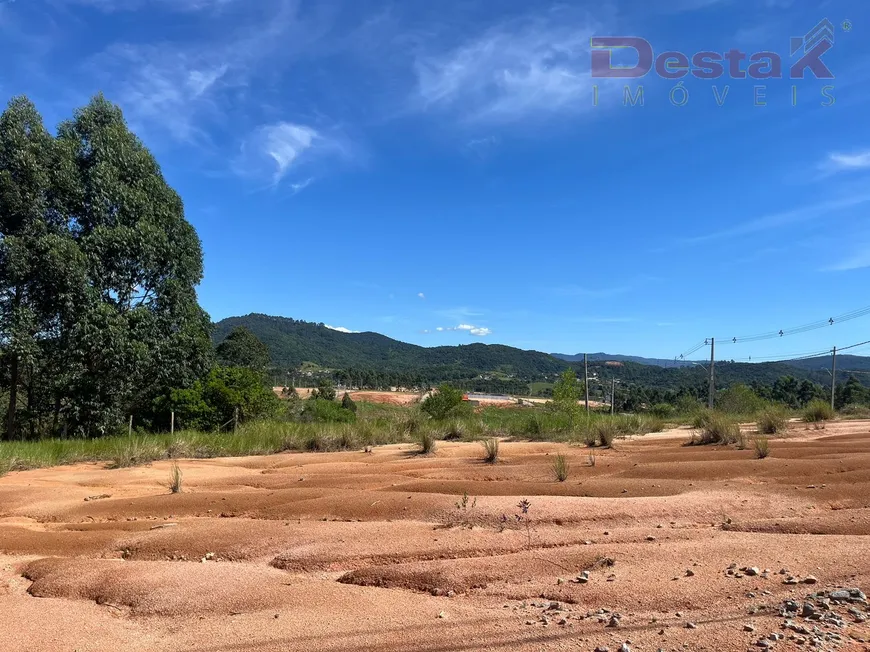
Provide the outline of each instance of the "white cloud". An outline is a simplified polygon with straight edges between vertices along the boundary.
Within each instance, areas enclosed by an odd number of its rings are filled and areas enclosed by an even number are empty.
[[[548,16],[502,24],[473,39],[445,52],[418,58],[415,64],[417,83],[414,101],[421,108],[452,110],[473,121],[509,122],[542,117],[563,111],[578,112],[592,107],[592,81],[589,62],[590,38],[598,28],[596,24],[557,12]]]
[[[870,150],[866,150],[850,153],[831,152],[827,157],[819,166],[820,170],[824,172],[831,173],[870,169]]]
[[[239,158],[233,167],[240,176],[255,178],[268,178],[273,186],[278,185],[289,174],[307,168],[323,159],[350,158],[349,148],[343,141],[316,128],[304,124],[283,121],[258,127],[242,144]],[[314,177],[309,176],[290,184],[294,194],[300,192],[314,181]]]
[[[423,292],[419,292],[417,295],[420,299],[424,299],[426,298],[424,293]]]
[[[326,324],[323,325],[327,328],[331,330],[343,333],[348,334],[360,333],[360,331],[351,330],[347,328],[343,327],[337,327]]]
[[[477,326],[469,324],[459,324],[458,326],[445,328],[446,327],[440,327],[436,328],[436,331],[441,332],[468,332],[470,335],[478,337],[484,337],[492,334],[492,329],[485,327]]]

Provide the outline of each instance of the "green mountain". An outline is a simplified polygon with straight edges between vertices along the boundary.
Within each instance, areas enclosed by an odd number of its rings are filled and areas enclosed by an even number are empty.
[[[542,352],[523,350],[507,346],[477,343],[455,346],[425,347],[401,342],[373,332],[347,333],[332,330],[321,324],[259,314],[225,319],[216,324],[213,336],[215,343],[221,342],[234,327],[243,326],[249,329],[268,347],[273,365],[277,370],[296,370],[308,363],[331,371],[365,370],[376,374],[418,378],[427,381],[474,379],[485,376],[490,384],[476,386],[513,391],[506,383],[518,384],[536,381],[551,381],[566,368],[574,367],[582,377],[583,369],[582,356],[565,356],[567,361]],[[600,353],[590,355],[589,374],[600,387],[614,379],[626,384],[666,390],[684,387],[706,387],[707,370],[699,366],[668,367],[663,360]],[[738,363],[722,361],[716,363],[716,386],[720,389],[737,383],[770,385],[785,375],[827,386],[830,382],[830,357],[808,360],[762,363]],[[842,355],[839,378],[844,382],[848,371],[870,370],[870,358]],[[862,374],[857,376],[864,385],[870,383],[870,374]]]
[[[297,368],[307,362],[331,369],[361,368],[395,372],[450,371],[445,377],[455,377],[457,372],[466,372],[472,376],[484,372],[494,372],[505,375],[533,378],[559,373],[567,366],[565,362],[541,352],[527,351],[501,345],[486,345],[481,343],[427,348],[394,340],[378,333],[345,333],[329,329],[321,324],[259,314],[225,319],[216,324],[213,337],[216,343],[222,341],[234,327],[243,326],[252,331],[269,349],[273,364],[285,368]]]

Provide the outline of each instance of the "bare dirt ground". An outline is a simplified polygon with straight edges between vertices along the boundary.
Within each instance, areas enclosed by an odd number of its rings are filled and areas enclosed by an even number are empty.
[[[479,444],[441,443],[433,457],[418,457],[409,446],[382,447],[372,453],[290,454],[259,458],[183,461],[184,493],[168,492],[169,462],[119,471],[88,465],[14,473],[0,479],[0,649],[29,651],[315,651],[452,652],[460,650],[619,650],[624,643],[632,650],[870,649],[866,606],[857,593],[806,596],[843,588],[870,589],[870,422],[843,422],[817,431],[795,424],[787,440],[773,440],[769,459],[756,460],[752,450],[684,446],[686,431],[618,442],[615,450],[597,452],[593,467],[587,449],[544,443],[502,443],[502,461],[493,467],[483,463]],[[563,484],[552,479],[551,462],[560,451],[570,459],[571,475]],[[528,520],[517,522],[518,502],[529,499]],[[470,497],[465,509],[455,506],[465,491]]]

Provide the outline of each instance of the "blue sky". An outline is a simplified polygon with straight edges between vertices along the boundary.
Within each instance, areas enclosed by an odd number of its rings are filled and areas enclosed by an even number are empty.
[[[204,243],[206,271],[199,298],[214,319],[251,312],[283,315],[432,346],[480,341],[558,352],[602,351],[673,357],[707,336],[730,337],[801,325],[870,304],[870,128],[866,119],[870,88],[870,6],[863,0],[804,3],[797,0],[692,0],[547,3],[513,0],[0,0],[3,99],[24,92],[36,102],[51,127],[99,90],[121,105],[130,124],[156,155]],[[668,99],[675,82],[652,73],[641,79],[596,79],[591,76],[590,36],[645,37],[658,55],[662,51],[775,51],[782,55],[788,76],[790,37],[803,35],[825,17],[835,26],[835,46],[822,58],[836,79],[683,79],[689,102],[677,107]],[[773,356],[814,351],[870,339],[870,316],[828,329],[722,350],[723,357]],[[624,84],[644,87],[644,106],[624,105]],[[765,106],[756,106],[756,85],[764,85]],[[823,107],[826,84],[836,103]]]

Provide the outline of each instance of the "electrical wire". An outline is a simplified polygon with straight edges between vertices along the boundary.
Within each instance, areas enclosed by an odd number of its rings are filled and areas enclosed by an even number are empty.
[[[821,320],[795,327],[751,335],[736,337],[729,337],[715,338],[718,345],[748,343],[780,338],[791,335],[799,334],[829,327],[865,316],[870,315],[870,306],[866,306],[826,320]],[[674,360],[687,360],[690,355],[712,343],[708,337],[702,342],[691,347],[680,355]],[[846,350],[869,344],[870,342],[866,342],[837,350]]]

